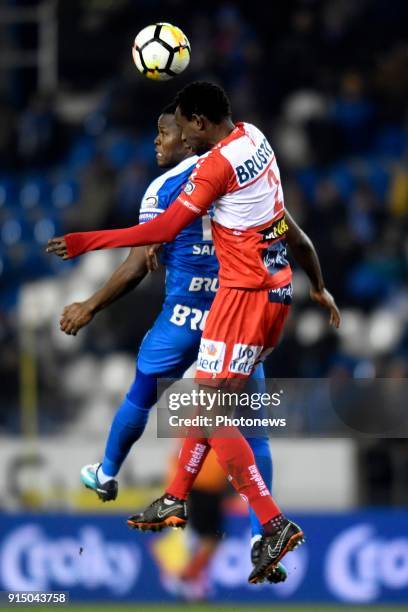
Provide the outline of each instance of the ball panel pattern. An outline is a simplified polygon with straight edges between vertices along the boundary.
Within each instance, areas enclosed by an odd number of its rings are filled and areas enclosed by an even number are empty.
[[[168,23],[158,23],[146,27],[136,36],[134,46],[132,50],[133,59],[139,71],[152,80],[168,80],[180,73],[186,68],[190,60],[190,45],[188,39],[180,29]]]

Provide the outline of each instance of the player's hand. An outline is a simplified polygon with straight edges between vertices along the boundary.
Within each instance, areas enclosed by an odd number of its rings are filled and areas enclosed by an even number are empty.
[[[88,303],[85,301],[83,302],[73,303],[65,307],[62,314],[60,322],[60,329],[66,334],[75,336],[81,328],[88,324],[93,319],[94,313]]]
[[[324,288],[320,291],[313,289],[310,290],[310,295],[311,299],[320,305],[324,308],[329,311],[330,315],[330,325],[336,328],[339,328],[341,320],[340,312],[331,293]]]
[[[48,253],[54,254],[60,257],[64,260],[68,259],[67,247],[66,242],[64,236],[56,237],[48,240],[46,251]]]
[[[157,270],[159,266],[159,262],[158,259],[157,254],[162,244],[152,244],[154,245],[149,245],[145,247],[146,260],[146,264],[149,272],[153,272]]]

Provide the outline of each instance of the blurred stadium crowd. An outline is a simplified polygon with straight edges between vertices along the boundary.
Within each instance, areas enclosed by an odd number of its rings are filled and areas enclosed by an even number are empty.
[[[127,388],[126,376],[117,374],[124,364],[130,374],[137,345],[160,307],[162,277],[152,278],[136,293],[102,314],[74,340],[59,339],[57,317],[69,294],[71,302],[88,296],[107,276],[125,253],[88,255],[82,262],[62,263],[44,255],[47,238],[66,231],[125,226],[137,222],[139,202],[149,181],[156,175],[153,142],[157,114],[184,83],[197,78],[214,80],[224,85],[232,100],[235,119],[255,122],[267,133],[280,163],[287,206],[317,245],[327,284],[343,309],[343,325],[338,335],[330,331],[325,316],[308,302],[308,284],[302,273],[295,274],[296,301],[283,343],[266,368],[270,375],[293,377],[406,377],[408,373],[408,303],[407,280],[408,254],[408,159],[407,154],[408,42],[404,34],[408,16],[404,0],[307,0],[292,2],[236,2],[136,1],[126,0],[82,2],[58,2],[58,88],[53,91],[37,90],[34,68],[2,70],[0,84],[0,382],[2,401],[0,431],[19,432],[19,327],[27,320],[37,333],[42,432],[51,432],[80,418],[82,409],[95,399],[95,377],[102,372],[101,383],[113,380],[116,393]],[[173,21],[187,33],[192,44],[192,62],[187,74],[167,84],[149,83],[137,73],[130,58],[130,45],[139,28],[157,20]],[[30,49],[37,40],[35,25],[8,25],[2,22],[0,50]],[[21,287],[48,277],[35,291],[49,291],[49,314],[34,309],[29,299],[21,307]],[[4,5],[28,7],[39,2],[13,2]]]

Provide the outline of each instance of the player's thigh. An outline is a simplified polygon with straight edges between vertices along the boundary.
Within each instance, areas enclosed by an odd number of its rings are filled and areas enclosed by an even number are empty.
[[[263,352],[261,355],[261,360],[265,359],[270,352],[277,346],[281,338],[291,307],[289,304],[271,302],[268,306],[266,316],[266,329],[265,344]]]
[[[268,296],[268,291],[255,291],[230,289],[225,288],[218,291],[207,319],[201,342],[197,364],[197,381],[201,384],[209,383],[218,386],[215,382],[218,379],[249,379],[261,357],[272,349],[280,334],[287,315],[288,306],[270,303]]]

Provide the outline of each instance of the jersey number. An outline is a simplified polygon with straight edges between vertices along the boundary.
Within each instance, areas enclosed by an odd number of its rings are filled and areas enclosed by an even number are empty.
[[[270,188],[275,187],[277,188],[277,198],[279,198],[280,193],[281,189],[280,181],[276,176],[272,169],[269,169],[267,176],[268,183],[270,187]],[[279,199],[276,199],[273,214],[276,215],[282,208],[283,210],[283,203],[284,202]]]

